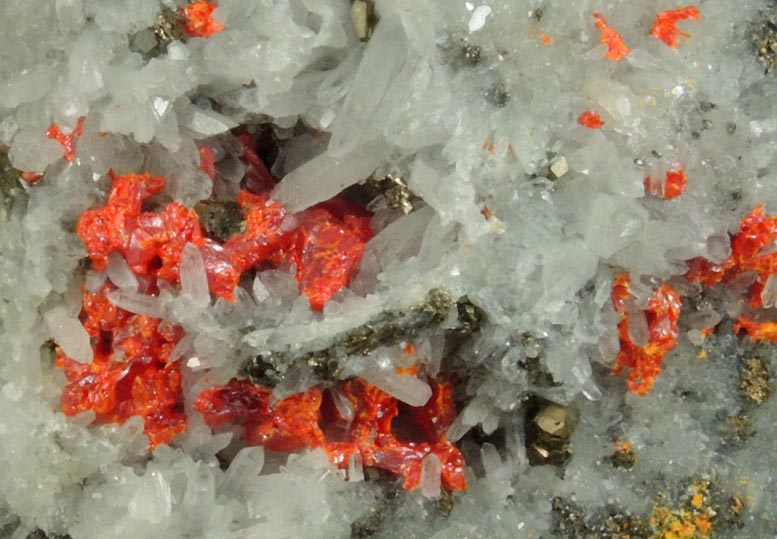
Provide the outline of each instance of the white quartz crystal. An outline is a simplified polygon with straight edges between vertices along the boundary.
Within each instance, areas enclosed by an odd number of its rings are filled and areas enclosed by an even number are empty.
[[[13,140],[13,144],[10,153],[10,157],[14,166],[22,170],[31,171],[40,171],[45,170],[46,166],[62,156],[63,150],[61,146],[57,142],[46,137],[42,131],[23,130],[17,133]]]
[[[136,292],[138,287],[138,282],[136,277],[130,268],[124,257],[120,253],[114,252],[108,256],[108,262],[106,270],[107,275],[111,282],[119,288],[127,290],[132,292]]]
[[[421,476],[421,492],[425,497],[436,498],[440,496],[441,488],[441,463],[439,458],[434,454],[430,454],[423,458]]]
[[[317,156],[289,173],[273,192],[273,197],[291,211],[300,211],[317,203],[327,200],[348,187],[367,178],[380,164],[385,152],[385,146],[379,141],[370,141],[341,157],[336,158],[327,153]]]
[[[187,243],[184,247],[182,252],[180,269],[181,293],[191,301],[193,307],[199,309],[206,307],[210,302],[210,293],[208,287],[208,283],[204,260],[200,249],[191,243]]]
[[[44,316],[49,331],[55,343],[60,346],[65,354],[76,361],[83,363],[91,363],[93,359],[93,353],[90,341],[90,337],[78,319],[70,317],[63,308],[58,307],[47,312]]]

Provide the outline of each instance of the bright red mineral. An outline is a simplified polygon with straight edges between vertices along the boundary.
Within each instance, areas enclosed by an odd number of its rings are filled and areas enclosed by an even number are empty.
[[[680,166],[676,166],[667,172],[663,183],[654,178],[649,176],[645,178],[644,183],[646,192],[667,200],[673,199],[681,195],[685,190],[687,182],[687,176],[684,169]]]
[[[695,6],[688,6],[660,12],[656,17],[649,33],[670,47],[677,47],[681,37],[687,39],[692,36],[680,30],[676,26],[678,22],[688,19],[698,20],[700,17],[699,9]]]
[[[92,364],[83,364],[69,358],[58,348],[56,362],[64,371],[68,381],[63,391],[61,402],[62,410],[68,415],[75,415],[82,412],[95,411],[97,423],[122,423],[134,415],[143,419],[151,448],[171,441],[173,437],[186,429],[187,419],[182,412],[181,391],[181,377],[178,364],[167,360],[183,333],[180,328],[166,323],[157,318],[131,313],[115,306],[107,297],[114,287],[106,284],[94,294],[83,289],[83,304],[81,319],[91,339],[94,358]]]
[[[604,123],[600,116],[598,112],[591,110],[585,110],[578,118],[578,123],[590,129],[597,129],[602,127]]]
[[[625,56],[630,55],[631,50],[625,43],[622,35],[618,32],[609,26],[604,16],[599,13],[593,13],[594,18],[597,20],[596,27],[600,30],[601,38],[601,42],[607,46],[608,50],[606,57],[611,60],[616,62],[621,60]]]
[[[617,356],[613,370],[614,375],[620,374],[627,366],[630,370],[627,377],[627,384],[632,393],[645,396],[653,386],[655,377],[660,374],[663,357],[676,345],[679,329],[677,323],[681,308],[681,298],[671,286],[664,284],[656,289],[647,307],[643,312],[647,322],[649,334],[647,342],[639,345],[633,341],[629,331],[630,320],[626,303],[631,295],[629,287],[630,277],[626,272],[615,278],[612,293],[613,306],[620,317],[618,328],[620,343],[620,351]]]
[[[208,37],[224,30],[224,26],[213,18],[212,12],[219,6],[217,2],[209,2],[205,0],[196,0],[185,7],[182,13],[185,20],[184,30],[190,37]]]
[[[751,283],[748,288],[749,301],[748,306],[751,311],[763,308],[763,295],[767,282],[777,271],[777,217],[764,215],[763,205],[758,205],[753,211],[742,219],[739,232],[732,236],[730,256],[720,263],[714,263],[704,258],[695,258],[689,261],[685,278],[692,282],[697,282],[708,288],[719,283],[730,284],[744,280]],[[766,320],[759,320],[755,313],[747,312],[740,315],[734,328],[735,331],[743,330],[754,340],[764,340],[777,341],[777,322]]]
[[[249,180],[264,193],[241,190],[237,201],[244,211],[245,231],[231,236],[224,244],[207,237],[194,210],[172,201],[159,211],[143,211],[143,206],[164,188],[165,178],[148,174],[112,175],[113,185],[106,205],[83,212],[78,221],[77,232],[84,242],[92,265],[96,271],[106,271],[110,254],[120,253],[138,280],[138,293],[155,296],[162,282],[178,285],[183,249],[189,242],[201,250],[211,294],[231,301],[242,274],[260,264],[295,267],[301,293],[307,296],[313,309],[320,310],[355,274],[367,241],[372,237],[369,214],[341,197],[292,216],[269,196],[271,178],[256,154],[246,148],[245,157],[249,164]],[[151,447],[168,442],[186,428],[186,417],[181,411],[181,382],[178,364],[167,360],[182,335],[181,329],[147,315],[133,314],[114,305],[107,297],[115,288],[108,283],[95,294],[84,290],[81,319],[90,336],[95,359],[92,364],[82,364],[57,351],[57,365],[64,368],[68,382],[62,394],[62,409],[69,415],[94,410],[100,423],[123,422],[136,415],[143,418]],[[260,443],[276,450],[292,450],[299,447],[322,445],[316,421],[322,394],[311,392],[291,397],[269,409],[269,392],[252,386],[236,392],[258,408],[251,408],[254,420],[248,425],[247,436],[250,443]],[[215,180],[214,155],[210,149],[201,150],[202,167]],[[228,409],[236,409],[228,391],[223,394]]]
[[[449,380],[439,379],[430,381],[434,394],[423,407],[408,407],[362,379],[355,378],[339,383],[338,388],[353,408],[353,417],[350,421],[341,415],[328,392],[316,387],[271,404],[271,389],[254,385],[247,381],[234,379],[225,385],[204,391],[194,404],[208,425],[214,428],[228,422],[245,426],[245,440],[252,445],[262,445],[273,451],[293,451],[308,447],[325,449],[333,463],[341,468],[348,468],[350,459],[358,452],[365,466],[383,469],[404,477],[404,488],[411,491],[420,485],[423,459],[430,454],[437,455],[442,465],[441,482],[449,491],[466,489],[463,455],[444,435],[457,415],[452,399],[453,387]],[[404,417],[406,429],[413,436],[410,440],[396,433],[395,422],[400,415]]]

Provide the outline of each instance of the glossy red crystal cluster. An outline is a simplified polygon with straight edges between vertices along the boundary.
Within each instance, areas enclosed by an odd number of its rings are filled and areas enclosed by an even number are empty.
[[[720,283],[731,285],[749,283],[747,309],[738,317],[734,331],[744,330],[753,340],[764,340],[777,341],[777,321],[759,319],[760,310],[764,308],[763,298],[769,277],[777,273],[777,217],[765,215],[763,205],[759,205],[741,220],[740,229],[731,239],[731,253],[722,263],[714,263],[704,258],[694,258],[689,263],[689,268],[685,276],[688,280],[709,288]]]
[[[106,271],[110,255],[120,253],[138,280],[138,293],[155,296],[163,282],[172,287],[179,283],[182,252],[189,242],[201,250],[211,294],[232,301],[242,273],[254,267],[295,267],[300,293],[306,295],[312,308],[318,310],[353,278],[371,232],[368,213],[340,196],[292,216],[269,196],[273,182],[261,161],[250,148],[251,141],[244,137],[249,187],[239,193],[237,200],[244,213],[245,227],[222,243],[207,236],[194,210],[172,201],[158,211],[144,211],[144,206],[165,187],[165,178],[148,174],[112,175],[113,185],[106,205],[83,212],[76,227],[95,271]],[[280,452],[323,447],[336,465],[346,468],[357,453],[364,466],[384,469],[404,477],[405,489],[415,489],[420,483],[424,458],[432,453],[441,461],[441,483],[451,491],[465,488],[463,455],[444,436],[456,415],[450,380],[432,380],[433,395],[425,407],[408,407],[364,380],[352,379],[335,386],[352,411],[346,418],[334,403],[331,389],[314,388],[273,403],[272,390],[241,379],[204,391],[195,403],[208,425],[215,428],[226,423],[243,425],[246,442]],[[187,419],[182,410],[180,363],[170,358],[183,330],[155,317],[132,313],[113,304],[111,294],[121,293],[108,281],[97,292],[83,291],[83,306],[80,318],[90,336],[95,360],[90,364],[79,363],[58,350],[56,363],[64,369],[68,381],[62,395],[62,409],[68,416],[92,410],[98,423],[123,422],[134,415],[142,417],[151,447],[168,442],[186,429]],[[210,149],[200,152],[203,170],[215,181],[214,154]],[[404,435],[396,434],[396,420],[404,426]]]
[[[430,380],[433,395],[423,407],[411,407],[403,404],[376,387],[359,378],[339,382],[335,387],[326,390],[316,387],[274,403],[269,388],[254,385],[245,380],[231,380],[228,384],[204,391],[195,404],[208,425],[215,428],[226,423],[244,425],[244,438],[250,445],[261,445],[273,451],[292,451],[304,448],[324,448],[334,464],[345,469],[358,454],[364,466],[387,470],[404,478],[404,488],[411,491],[420,485],[424,458],[433,453],[441,461],[441,484],[449,490],[461,490],[466,488],[463,457],[458,448],[446,439],[446,432],[457,415],[452,397],[453,386],[449,380],[442,379]],[[335,403],[334,391],[347,401],[347,413]]]
[[[56,365],[64,369],[67,380],[61,399],[62,410],[68,415],[91,411],[96,413],[96,423],[122,423],[134,415],[143,419],[151,448],[170,441],[187,427],[187,417],[182,413],[181,398],[181,376],[178,363],[169,361],[170,354],[183,335],[181,328],[149,316],[131,313],[115,306],[107,297],[115,288],[107,282],[93,294],[84,288],[81,320],[91,339],[94,358],[91,364],[83,364],[65,355],[61,350],[57,350]]]
[[[627,383],[630,390],[639,395],[646,395],[654,385],[655,377],[660,374],[663,357],[676,345],[679,329],[677,322],[681,309],[681,300],[679,295],[669,284],[663,284],[656,289],[643,313],[646,319],[648,328],[648,338],[646,343],[640,344],[634,342],[629,331],[630,317],[627,303],[631,298],[629,274],[624,273],[616,277],[612,292],[612,300],[614,307],[620,318],[618,329],[620,344],[620,350],[616,358],[613,371],[616,375],[621,373],[624,368],[629,368]]]
[[[205,263],[210,292],[231,301],[242,273],[261,262],[296,266],[300,292],[308,296],[312,308],[319,310],[354,274],[371,233],[368,214],[344,200],[331,201],[294,216],[294,226],[287,226],[285,209],[265,195],[242,190],[238,198],[246,219],[245,232],[235,235],[222,244],[206,236],[195,211],[173,201],[158,212],[143,211],[143,204],[163,189],[166,179],[148,174],[130,174],[122,176],[112,175],[113,184],[107,204],[102,207],[85,211],[78,220],[77,231],[86,246],[94,270],[105,271],[111,253],[121,254],[138,280],[140,294],[153,295],[158,293],[161,280],[173,286],[179,282],[182,251],[189,242],[199,248]],[[57,364],[64,369],[68,382],[62,395],[62,408],[69,416],[88,411],[96,412],[98,422],[122,422],[134,415],[142,416],[151,447],[170,441],[186,428],[186,417],[179,411],[181,390],[179,365],[168,361],[171,351],[181,337],[181,330],[156,318],[128,312],[114,305],[108,297],[114,286],[108,283],[95,293],[84,289],[81,319],[90,336],[95,359],[90,365],[82,364],[58,352]],[[250,160],[256,155],[248,151]]]
[[[687,185],[687,176],[685,171],[680,165],[676,165],[667,171],[663,183],[659,179],[651,176],[646,177],[644,181],[645,191],[650,194],[668,200],[679,197],[685,190]]]
[[[674,9],[666,10],[658,13],[656,17],[649,33],[667,45],[674,48],[680,43],[680,38],[689,39],[691,35],[682,31],[677,28],[677,23],[687,19],[699,20],[700,16],[700,10],[695,6],[687,6]]]
[[[213,18],[213,12],[218,6],[218,2],[209,2],[205,0],[197,0],[188,4],[182,11],[182,16],[184,20],[184,30],[186,34],[192,37],[209,37],[224,30],[224,26]]]
[[[301,293],[306,294],[313,310],[321,310],[326,302],[350,281],[358,266],[366,243],[372,234],[367,213],[344,199],[335,199],[294,215],[288,214],[281,205],[271,199],[269,191],[259,194],[244,190],[236,198],[245,215],[245,231],[232,236],[223,244],[206,236],[195,211],[173,201],[160,212],[144,212],[141,205],[164,188],[164,178],[146,174],[130,174],[123,176],[113,176],[113,187],[106,206],[84,212],[78,221],[77,232],[86,245],[89,257],[95,269],[102,272],[106,267],[109,253],[120,253],[143,284],[142,293],[157,294],[159,279],[173,285],[178,284],[182,252],[188,242],[199,248],[204,261],[211,294],[229,300],[235,300],[234,291],[243,273],[261,263],[295,267]]]

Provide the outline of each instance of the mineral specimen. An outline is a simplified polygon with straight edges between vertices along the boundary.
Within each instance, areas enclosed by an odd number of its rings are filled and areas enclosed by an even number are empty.
[[[62,409],[68,416],[91,410],[97,413],[97,422],[123,422],[133,415],[143,418],[151,447],[168,442],[186,429],[186,417],[178,411],[181,405],[180,364],[168,359],[183,335],[181,329],[163,322],[155,298],[164,283],[188,289],[182,270],[189,246],[200,261],[207,280],[204,292],[232,300],[241,274],[261,261],[272,259],[278,264],[295,263],[301,292],[309,297],[312,308],[319,310],[350,279],[371,232],[363,214],[355,215],[346,201],[332,201],[301,214],[292,230],[283,230],[284,210],[268,199],[242,190],[237,200],[246,212],[246,231],[231,235],[224,245],[205,236],[194,211],[174,202],[158,213],[142,212],[142,205],[163,189],[166,179],[148,174],[113,175],[113,186],[106,206],[83,213],[76,229],[86,245],[92,265],[97,271],[106,271],[111,280],[94,293],[84,288],[82,320],[91,341],[94,358],[87,362],[60,347],[57,353],[57,365],[64,368],[68,382],[62,397]],[[283,441],[265,446],[291,448],[321,445],[306,438],[296,443],[281,437]],[[125,277],[109,266],[115,256],[129,271]],[[301,396],[287,399],[283,409],[294,415],[302,409],[291,404]],[[318,406],[308,420],[316,424]]]
[[[645,178],[645,190],[649,193],[662,198],[668,200],[678,197],[685,191],[687,180],[685,170],[681,167],[677,166],[668,170],[662,182],[652,177]]]
[[[777,278],[773,276],[777,270],[777,254],[770,249],[777,238],[777,218],[764,215],[763,205],[759,205],[741,220],[739,232],[731,238],[731,255],[719,263],[713,263],[700,257],[690,260],[686,278],[708,287],[723,283],[728,285],[742,287],[739,283],[744,282],[749,295],[748,304],[749,309],[742,311],[733,327],[735,332],[743,330],[754,340],[777,340],[777,322],[762,319],[759,311],[774,306],[773,287],[777,286]]]
[[[611,457],[612,466],[616,468],[631,469],[636,463],[637,459],[636,454],[630,442],[626,441],[620,442],[616,442],[616,448]]]
[[[540,399],[536,399],[527,406],[526,436],[527,454],[530,465],[564,465],[572,456],[572,447],[569,440],[578,422],[578,415],[576,411],[567,407]]]
[[[777,243],[774,119],[775,9],[767,0],[673,3],[615,2],[332,0],[5,0],[0,25],[0,450],[0,538],[251,539],[270,537],[478,538],[749,539],[774,536],[777,400],[773,399],[777,330]]]
[[[746,367],[740,372],[740,390],[751,400],[759,405],[763,404],[771,395],[773,391],[770,382],[770,376],[765,362],[760,358],[752,358],[746,361]]]
[[[75,158],[75,140],[82,135],[84,118],[83,117],[78,120],[78,124],[72,133],[67,134],[63,133],[60,127],[56,124],[51,124],[47,130],[46,134],[50,139],[55,140],[61,144],[64,149],[64,158],[68,161],[73,161]]]

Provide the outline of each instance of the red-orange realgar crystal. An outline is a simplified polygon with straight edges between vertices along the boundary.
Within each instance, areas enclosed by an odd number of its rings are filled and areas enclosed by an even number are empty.
[[[75,140],[83,134],[83,129],[84,117],[80,117],[75,128],[70,134],[65,134],[57,124],[53,123],[51,124],[46,132],[47,137],[60,143],[64,149],[64,158],[71,163],[75,158]]]
[[[56,365],[64,369],[67,380],[61,399],[62,410],[68,415],[75,415],[82,412],[95,411],[97,423],[122,423],[134,415],[143,419],[151,448],[169,442],[187,427],[187,417],[182,413],[181,390],[181,377],[178,364],[167,360],[183,333],[180,328],[166,323],[157,318],[131,313],[115,306],[107,297],[114,287],[106,284],[93,294],[83,289],[82,322],[91,339],[94,358],[92,364],[83,364],[69,358],[58,348]]]
[[[354,276],[367,241],[372,237],[368,213],[343,199],[334,199],[293,216],[269,197],[269,189],[263,195],[244,190],[237,196],[245,218],[245,231],[232,236],[223,244],[206,236],[195,211],[173,201],[158,212],[143,211],[143,205],[164,188],[165,178],[148,174],[111,175],[114,182],[106,205],[83,212],[77,223],[77,232],[85,244],[94,270],[105,271],[111,254],[120,253],[138,280],[138,293],[155,296],[162,281],[173,287],[179,283],[182,252],[189,242],[201,250],[211,294],[232,301],[242,273],[261,263],[295,267],[301,293],[307,296],[313,309],[318,310]],[[142,417],[151,447],[171,441],[175,435],[186,429],[187,419],[181,411],[181,380],[178,363],[169,361],[170,354],[182,335],[182,330],[157,318],[128,312],[113,304],[108,294],[118,293],[110,282],[94,293],[84,290],[81,319],[90,336],[95,360],[90,364],[82,364],[57,351],[57,364],[64,369],[68,382],[62,397],[62,409],[68,416],[87,411],[97,412],[97,422],[123,422],[134,415]],[[251,443],[261,443],[278,450],[321,445],[315,437],[320,395],[308,393],[287,399],[272,408],[279,421],[252,423],[247,435]],[[215,175],[211,153],[203,151],[206,173]],[[263,172],[251,163],[254,180]],[[260,391],[265,405],[269,406],[269,393]],[[302,435],[305,425],[312,427]]]
[[[676,166],[667,171],[665,178],[663,183],[650,176],[645,178],[644,183],[646,192],[664,199],[668,200],[676,198],[682,194],[685,190],[687,182],[687,176],[684,169],[680,166]]]
[[[245,426],[245,440],[252,445],[262,445],[273,451],[292,451],[308,447],[323,447],[333,463],[341,468],[347,468],[353,455],[360,454],[364,465],[386,470],[404,477],[404,488],[411,491],[420,485],[423,459],[430,454],[437,455],[442,465],[441,482],[449,491],[466,489],[463,457],[459,450],[447,440],[445,434],[455,418],[456,412],[452,399],[453,387],[449,380],[439,379],[430,381],[434,394],[423,407],[408,407],[362,379],[354,378],[338,384],[336,391],[341,391],[354,411],[352,419],[343,417],[333,403],[330,390],[324,391],[317,387],[271,404],[271,390],[243,380],[232,380],[226,385],[204,391],[194,404],[208,425],[214,428],[226,423],[235,423]],[[396,433],[395,421],[401,414],[416,438],[408,439]]]
[[[630,276],[624,272],[615,279],[612,292],[613,305],[620,318],[618,329],[620,344],[620,351],[617,356],[613,370],[614,375],[620,374],[624,368],[628,367],[627,385],[633,393],[645,396],[653,386],[655,377],[660,374],[663,357],[676,345],[679,328],[677,324],[681,308],[681,298],[669,284],[664,284],[657,288],[643,313],[646,318],[649,334],[647,342],[641,345],[634,343],[629,331],[629,317],[627,303],[631,298],[629,286]]]
[[[288,212],[267,195],[255,194],[245,190],[239,194],[238,201],[245,214],[246,230],[229,238],[223,245],[207,237],[200,226],[196,212],[174,201],[158,213],[141,211],[142,204],[163,189],[165,178],[144,174],[130,174],[123,176],[113,176],[114,184],[108,203],[101,208],[86,211],[79,220],[77,230],[86,245],[89,256],[98,271],[105,270],[110,252],[122,253],[132,270],[148,284],[145,293],[156,293],[157,278],[174,285],[178,283],[181,255],[186,244],[190,242],[200,249],[205,263],[210,291],[217,297],[234,300],[234,291],[243,273],[261,262],[272,262],[279,266],[294,265],[301,292],[307,296],[313,309],[320,310],[330,298],[348,283],[357,270],[366,243],[372,234],[367,213],[346,201],[337,199],[320,205],[294,216],[293,226],[283,226]]]
[[[678,22],[688,19],[698,20],[700,17],[699,9],[695,6],[689,6],[660,12],[656,17],[649,33],[666,44],[671,47],[677,47],[680,41],[680,37],[687,39],[692,37],[685,32],[679,30],[676,26]]]
[[[616,62],[621,60],[625,56],[629,54],[631,50],[625,43],[622,35],[618,32],[609,26],[604,16],[599,13],[593,13],[593,17],[597,19],[596,26],[600,31],[601,37],[601,43],[607,45],[608,51],[605,57]]]
[[[707,288],[720,283],[729,284],[742,279],[746,279],[751,283],[748,290],[749,298],[748,306],[751,311],[763,308],[763,293],[769,278],[777,272],[777,218],[763,214],[763,205],[758,205],[753,211],[742,219],[739,232],[733,236],[731,243],[731,255],[720,263],[713,263],[703,258],[695,258],[689,261],[685,278],[692,282],[698,282]],[[735,331],[743,330],[754,340],[766,340],[777,341],[777,322],[759,320],[748,313],[742,313],[734,327]]]
[[[591,110],[585,110],[578,118],[578,123],[590,129],[597,129],[603,126],[604,122],[598,112]]]
[[[218,6],[218,2],[209,2],[205,0],[196,0],[185,7],[182,12],[185,21],[184,30],[190,37],[208,37],[224,30],[224,26],[213,18],[213,12]]]

